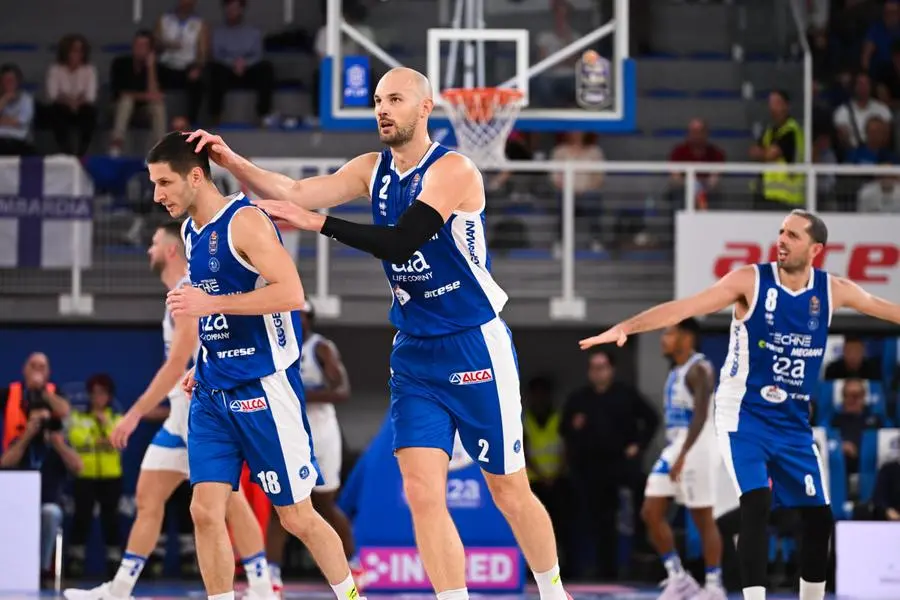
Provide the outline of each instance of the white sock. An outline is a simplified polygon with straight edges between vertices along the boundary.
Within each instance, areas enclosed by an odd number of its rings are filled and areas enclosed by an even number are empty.
[[[826,582],[808,582],[801,578],[800,583],[799,600],[823,600],[825,595]]]
[[[541,600],[566,600],[566,594],[563,587],[558,563],[553,568],[543,573],[532,571],[536,583],[538,587]]]
[[[235,596],[234,591],[230,592],[208,596],[208,600],[235,600]]]
[[[678,577],[684,574],[684,570],[678,554],[674,551],[662,555],[661,559],[667,572],[667,576],[670,578]]]
[[[765,587],[761,586],[755,586],[743,588],[743,596],[744,600],[766,600],[766,591]]]
[[[270,562],[268,564],[271,581],[280,583],[282,582],[281,571],[280,565]]]
[[[705,584],[707,589],[712,588],[722,588],[721,573],[721,567],[706,567],[706,573]]]
[[[331,586],[336,596],[337,600],[358,600],[359,594],[355,583],[351,575],[348,575],[345,580],[337,584]]]
[[[254,591],[257,595],[263,598],[271,596],[273,590],[271,577],[264,551],[241,560],[244,568],[248,583],[249,588]]]
[[[468,600],[469,597],[467,588],[460,588],[462,589],[448,590],[436,594],[437,600]]]
[[[118,598],[128,598],[130,597],[148,557],[146,557],[127,552],[125,552],[120,563],[119,567],[113,580],[110,584],[109,593]]]

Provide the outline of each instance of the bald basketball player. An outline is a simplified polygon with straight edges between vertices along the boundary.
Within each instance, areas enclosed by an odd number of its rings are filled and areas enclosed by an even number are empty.
[[[481,172],[468,158],[428,139],[428,119],[434,107],[431,83],[420,73],[403,67],[389,71],[379,82],[374,99],[379,136],[386,149],[358,156],[332,175],[297,180],[259,168],[230,149],[220,137],[199,130],[188,139],[199,139],[198,148],[208,148],[211,158],[262,197],[275,199],[257,202],[268,213],[299,228],[320,233],[381,259],[394,296],[390,312],[391,323],[399,330],[391,354],[391,400],[395,450],[413,520],[418,550],[439,600],[466,600],[467,596],[464,549],[446,505],[448,463],[457,431],[468,454],[480,464],[492,497],[508,521],[533,572],[542,600],[565,600],[567,596],[561,581],[552,525],[544,508],[532,492],[525,472],[518,370],[511,333],[499,315],[508,297],[491,276],[485,238],[485,198]],[[348,202],[360,197],[370,197],[374,224],[358,224],[310,212]]]

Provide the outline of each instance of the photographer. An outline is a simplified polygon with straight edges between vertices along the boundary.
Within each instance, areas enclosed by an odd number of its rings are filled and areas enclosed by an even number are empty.
[[[5,390],[0,390],[0,416],[3,422],[3,450],[0,456],[0,468],[41,471],[41,564],[44,572],[49,573],[56,533],[63,520],[62,501],[62,490],[69,472],[78,473],[82,468],[81,458],[66,444],[61,418],[69,413],[69,403],[57,394],[53,385],[48,382],[49,366],[46,356],[35,352],[26,362],[23,373],[25,382],[14,382]]]

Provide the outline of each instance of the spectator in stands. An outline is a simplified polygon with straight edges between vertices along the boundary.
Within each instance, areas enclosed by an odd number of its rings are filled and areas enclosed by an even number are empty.
[[[881,418],[871,413],[866,404],[866,392],[863,380],[856,378],[849,378],[844,381],[842,393],[842,402],[839,412],[833,417],[830,425],[839,432],[842,442],[842,449],[844,453],[847,475],[855,475],[859,473],[859,451],[861,444],[863,432],[868,429],[876,429],[882,426]]]
[[[900,110],[900,41],[895,41],[891,49],[891,61],[879,70],[875,77],[876,87],[876,97],[894,111]]]
[[[867,32],[862,52],[861,63],[863,69],[870,74],[876,73],[881,69],[890,64],[891,60],[891,51],[894,43],[900,40],[900,0],[885,0],[883,5],[882,18],[871,24]]]
[[[311,87],[311,98],[312,114],[306,121],[312,125],[317,125],[320,114],[320,78],[321,72],[318,66],[327,55],[327,25],[322,25],[318,30],[314,42],[314,48],[318,60]],[[343,7],[343,16],[346,22],[355,28],[366,39],[372,42],[376,41],[375,32],[365,23],[367,16],[367,10],[360,0],[345,0]],[[341,56],[365,56],[370,53],[348,36],[341,34]],[[372,83],[375,79],[371,66],[369,72],[370,92],[375,91]]]
[[[131,54],[116,57],[111,66],[110,90],[115,103],[115,113],[110,152],[117,156],[125,142],[128,127],[135,108],[145,111],[149,115],[154,141],[162,138],[166,132],[166,109],[163,95],[159,82],[154,45],[153,34],[147,30],[140,30],[134,35]]]
[[[834,165],[839,163],[832,144],[832,127],[829,119],[827,124],[814,124],[814,140],[812,156],[813,162],[820,165]],[[817,191],[820,210],[833,210],[837,180],[837,176],[832,173],[819,174],[817,180]]]
[[[114,383],[108,374],[97,374],[88,379],[86,387],[90,400],[87,410],[74,410],[68,440],[80,456],[84,466],[74,484],[73,492],[75,508],[72,526],[71,543],[71,556],[84,561],[84,549],[92,526],[95,506],[99,505],[100,521],[105,542],[108,567],[112,571],[118,566],[121,558],[120,549],[121,541],[118,524],[118,506],[122,491],[122,466],[120,453],[111,443],[109,437],[121,418],[110,405],[114,397]]]
[[[209,49],[209,37],[208,28],[204,20],[195,13],[196,0],[177,0],[176,10],[164,14],[160,17],[156,26],[155,37],[157,47],[160,51],[158,71],[159,81],[165,91],[176,89],[186,91],[188,100],[187,117],[193,125],[197,124],[203,97],[204,89],[203,75]]]
[[[845,162],[849,164],[866,165],[889,164],[897,162],[897,158],[893,151],[889,148],[890,132],[888,123],[879,116],[872,116],[865,123],[865,142],[847,151]]]
[[[0,66],[0,156],[14,156],[35,154],[35,149],[28,140],[34,115],[34,101],[32,95],[21,89],[23,74],[17,65],[7,63]]]
[[[725,161],[725,155],[722,149],[708,141],[708,130],[705,121],[699,117],[689,121],[686,140],[672,148],[669,158],[670,162],[707,162],[716,163]],[[697,196],[695,200],[699,209],[706,209],[711,204],[715,204],[719,193],[718,185],[720,177],[719,173],[697,173]],[[683,206],[684,173],[680,171],[673,171],[670,175],[670,184],[673,192],[682,196],[674,199],[676,206]]]
[[[213,35],[212,62],[210,66],[210,85],[209,110],[214,123],[220,122],[225,96],[228,90],[236,88],[251,88],[257,93],[256,114],[259,124],[263,124],[271,112],[274,87],[274,68],[271,62],[263,59],[263,44],[262,33],[259,28],[244,23],[244,13],[247,0],[224,0],[225,24],[215,29]]]
[[[44,582],[52,579],[50,571],[56,534],[63,522],[62,493],[69,471],[76,474],[83,468],[79,457],[65,442],[62,419],[69,414],[69,402],[56,393],[54,385],[49,382],[49,363],[44,353],[34,353],[26,360],[22,381],[13,382],[4,390],[0,390],[0,418],[3,434],[0,468],[41,471],[41,565]]]
[[[872,213],[900,213],[900,179],[889,175],[879,177],[861,187],[857,196],[857,211]],[[885,166],[894,166],[890,163],[884,163]]]
[[[855,336],[846,336],[841,357],[826,366],[824,379],[829,380],[853,378],[881,381],[882,377],[881,362],[874,358],[866,358],[866,352],[863,340]]]
[[[574,174],[575,210],[576,221],[586,221],[589,227],[591,250],[598,252],[603,250],[601,217],[602,211],[601,206],[602,198],[600,194],[604,179],[603,173],[581,171]],[[551,161],[575,161],[598,162],[605,160],[605,156],[597,141],[597,134],[574,131],[563,134],[560,143],[552,150]],[[560,208],[564,184],[562,172],[551,172],[550,178],[558,194]],[[561,255],[562,223],[562,211],[558,210],[558,237],[553,254]]]
[[[878,470],[872,501],[873,499],[875,518],[892,521],[900,521],[900,454],[896,454]]]
[[[882,101],[872,98],[871,79],[867,73],[859,73],[855,76],[853,97],[834,111],[833,120],[837,133],[840,146],[845,152],[866,142],[866,123],[873,117],[879,117],[888,123],[892,123],[892,115],[890,110]]]
[[[619,488],[630,487],[639,507],[642,500],[636,487],[643,488],[644,476],[641,466],[642,456],[655,433],[661,419],[634,387],[615,380],[615,358],[608,351],[600,350],[590,355],[588,366],[589,384],[570,395],[563,409],[560,428],[566,452],[567,466],[571,475],[578,515],[573,521],[577,530],[572,531],[573,541],[578,540],[578,546],[566,554],[583,563],[592,554],[596,555],[597,576],[603,580],[616,579],[617,539],[616,517],[619,506]],[[584,575],[589,565],[574,564],[575,575]]]
[[[759,140],[750,148],[750,157],[754,160],[768,163],[789,164],[800,164],[804,159],[804,142],[802,129],[790,112],[790,99],[787,93],[777,89],[769,94],[768,103],[771,121]],[[799,174],[772,171],[764,173],[761,177],[761,186],[758,185],[754,199],[754,209],[759,210],[775,210],[782,211],[788,208],[802,207],[805,203],[804,177]]]
[[[87,153],[97,124],[97,100],[98,84],[96,68],[90,62],[90,47],[86,39],[80,35],[67,35],[58,44],[56,62],[48,70],[46,78],[46,91],[50,106],[50,120],[57,146],[61,153],[70,155],[83,156]],[[75,143],[71,142],[74,133]]]
[[[523,444],[529,481],[534,492],[546,507],[554,523],[558,522],[561,509],[559,479],[562,473],[564,464],[564,455],[562,439],[559,432],[560,422],[560,414],[555,406],[553,381],[545,377],[535,377],[528,382],[523,404],[524,408],[524,437]]]
[[[577,53],[572,56],[555,64],[532,80],[533,105],[545,108],[571,107],[575,101],[575,70],[578,57]],[[569,3],[565,0],[553,0],[552,4],[554,27],[539,34],[537,40],[539,59],[542,60],[572,43],[583,35],[571,27],[569,21]]]

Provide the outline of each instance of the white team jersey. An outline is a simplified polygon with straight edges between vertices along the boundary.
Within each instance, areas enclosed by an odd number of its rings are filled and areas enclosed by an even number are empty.
[[[327,383],[324,371],[316,357],[315,350],[319,343],[327,344],[337,355],[337,349],[334,343],[317,333],[313,333],[304,341],[301,351],[300,365],[301,379],[306,390],[320,390],[325,388]],[[307,402],[306,407],[306,413],[312,430],[316,430],[316,424],[336,418],[336,413],[333,403]]]
[[[182,389],[180,380],[169,393],[168,398],[170,405],[170,414],[162,426],[170,432],[183,438],[187,437],[188,411],[189,399]],[[167,306],[162,323],[165,354],[168,358],[174,338],[174,320]],[[176,284],[176,288],[186,285],[191,286],[189,277],[185,276]],[[196,358],[199,348],[199,344],[194,350],[193,357]],[[186,371],[193,364],[193,360],[186,366]]]
[[[695,408],[694,397],[685,380],[688,373],[693,366],[702,361],[712,371],[705,356],[700,353],[694,353],[684,364],[673,368],[670,372],[665,386],[664,403],[667,442],[671,443],[676,441],[683,442],[686,437],[689,425],[693,417]],[[712,401],[710,401],[710,412],[703,433],[707,433],[712,430]]]

